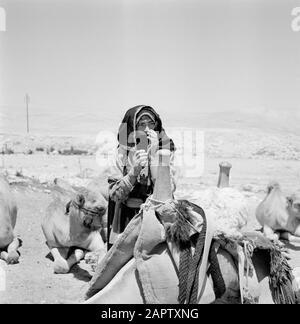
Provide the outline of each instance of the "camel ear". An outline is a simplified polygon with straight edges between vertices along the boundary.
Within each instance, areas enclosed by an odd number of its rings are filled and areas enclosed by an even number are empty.
[[[268,184],[267,189],[268,194],[270,194],[272,190],[276,188],[276,189],[280,189],[280,186],[278,182],[274,180],[272,181]]]
[[[287,199],[288,204],[291,206],[293,205],[293,197],[292,196],[288,196]]]
[[[71,201],[70,201],[66,204],[66,208],[65,213],[66,215],[69,214],[70,207],[71,203]]]
[[[78,194],[76,197],[76,203],[78,204],[80,208],[84,206],[85,202],[85,199],[83,195],[82,194]]]

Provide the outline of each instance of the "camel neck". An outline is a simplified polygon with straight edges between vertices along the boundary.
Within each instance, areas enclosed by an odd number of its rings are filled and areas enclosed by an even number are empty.
[[[224,163],[220,163],[219,167],[220,167],[218,183],[218,188],[222,188],[229,187],[229,178],[230,174],[231,164],[230,164],[226,162],[222,162]]]
[[[159,164],[157,168],[157,177],[155,183],[153,194],[152,198],[158,200],[162,201],[166,201],[170,199],[172,199],[171,178],[170,173],[170,156],[168,155],[159,155]]]

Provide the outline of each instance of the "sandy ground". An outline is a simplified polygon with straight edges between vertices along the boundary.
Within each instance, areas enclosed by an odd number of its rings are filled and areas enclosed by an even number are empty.
[[[49,252],[41,228],[41,221],[47,205],[51,199],[51,192],[49,184],[56,177],[62,177],[76,184],[84,184],[90,179],[101,174],[100,170],[93,155],[81,156],[71,156],[51,155],[43,153],[30,155],[21,154],[2,155],[1,173],[8,175],[18,204],[18,219],[15,234],[24,242],[20,250],[21,255],[19,264],[4,266],[6,274],[6,290],[0,293],[0,303],[77,303],[82,301],[92,274],[90,266],[83,261],[72,269],[71,273],[59,275],[53,273],[52,262],[47,256]],[[254,214],[255,207],[264,196],[266,187],[270,180],[276,179],[281,183],[283,190],[287,194],[300,188],[300,168],[299,161],[295,159],[291,160],[272,159],[267,157],[258,159],[248,158],[217,158],[207,157],[205,161],[204,173],[201,177],[193,178],[179,177],[176,198],[187,198],[198,190],[202,190],[208,187],[216,185],[218,177],[218,163],[225,159],[231,162],[233,166],[231,173],[231,186],[243,192],[248,201],[250,213],[248,228],[253,229],[258,227]],[[39,181],[27,181],[27,176]]]

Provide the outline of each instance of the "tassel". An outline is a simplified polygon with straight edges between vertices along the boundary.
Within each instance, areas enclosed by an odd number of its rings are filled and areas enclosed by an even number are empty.
[[[271,253],[270,275],[269,282],[272,294],[273,299],[276,304],[297,304],[297,294],[293,291],[293,287],[292,283],[293,279],[292,270],[287,261],[282,255],[280,251],[274,249]]]

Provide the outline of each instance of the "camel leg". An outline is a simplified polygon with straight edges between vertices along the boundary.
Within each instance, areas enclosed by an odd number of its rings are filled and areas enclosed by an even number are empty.
[[[19,253],[17,251],[20,245],[20,242],[18,238],[14,238],[13,242],[9,245],[7,250],[8,252],[8,258],[7,263],[10,264],[14,264],[18,262],[19,257]]]
[[[256,274],[259,284],[260,295],[259,298],[259,304],[274,304],[271,291],[269,284],[269,276],[270,272],[269,257],[266,256],[265,252],[258,252],[253,254],[252,260],[254,268],[255,268]]]
[[[67,259],[67,253],[68,255],[69,248],[54,248],[50,250],[54,258],[54,272],[57,273],[68,273],[74,264],[78,263],[84,256],[84,252],[80,249],[75,249],[75,250]]]
[[[6,264],[14,264],[18,263],[19,255],[17,251],[18,247],[20,246],[20,242],[18,238],[14,238],[14,239],[9,245],[7,249],[7,253],[6,251],[2,251],[0,257],[2,259],[8,263]]]
[[[263,232],[266,237],[271,240],[278,240],[279,238],[279,234],[274,232],[272,228],[266,225],[264,225],[263,230]]]
[[[106,247],[100,235],[95,235],[92,241],[88,247],[87,250],[90,252],[86,252],[85,257],[86,264],[87,263],[95,263],[96,258],[97,260],[96,264],[97,263],[103,258],[106,253]]]
[[[99,232],[96,232],[94,236],[91,238],[91,242],[89,244],[86,249],[93,252],[98,251],[104,249],[105,249],[105,245],[101,236]]]
[[[67,260],[66,260],[70,271],[71,267],[74,265],[81,261],[80,260],[84,258],[84,251],[81,249],[77,248],[69,257]]]
[[[280,238],[286,240],[291,243],[300,243],[300,237],[294,235],[288,232],[283,232],[280,234]]]
[[[68,264],[67,260],[66,260],[69,248],[52,248],[51,251],[51,253],[54,259],[54,273],[59,273],[57,274],[64,273],[68,273],[70,269]]]
[[[237,269],[234,263],[232,256],[228,252],[224,250],[220,247],[217,254],[217,257],[222,275],[226,288],[225,292],[219,300],[225,303],[236,303],[240,302],[239,280],[238,275]]]

